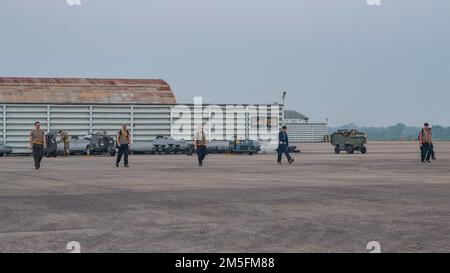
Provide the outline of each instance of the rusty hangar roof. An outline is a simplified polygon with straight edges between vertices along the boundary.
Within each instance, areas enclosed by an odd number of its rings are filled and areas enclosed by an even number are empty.
[[[0,103],[11,104],[29,103],[50,104],[176,104],[176,99],[169,85],[164,80],[142,79],[107,79],[85,78],[30,78],[0,77]]]

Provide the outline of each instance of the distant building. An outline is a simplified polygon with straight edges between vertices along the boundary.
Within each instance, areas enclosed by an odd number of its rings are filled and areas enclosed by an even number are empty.
[[[46,131],[63,129],[73,136],[84,136],[99,132],[105,131],[109,134],[115,134],[122,123],[128,123],[135,142],[148,142],[159,136],[172,136],[178,138],[191,139],[196,129],[194,119],[185,122],[183,131],[173,129],[180,123],[178,110],[179,106],[193,110],[193,105],[179,105],[169,85],[164,80],[140,79],[103,79],[81,78],[10,78],[0,77],[0,143],[13,147],[13,153],[29,153],[28,144],[28,135],[33,126],[35,121],[40,121]],[[254,114],[249,114],[245,111],[238,111],[235,116],[222,116],[212,132],[211,139],[233,139],[234,135],[259,139],[276,138],[282,120],[283,106],[276,104],[256,104]],[[213,118],[218,121],[217,110],[223,110],[237,105],[222,105],[217,106],[212,110],[211,105],[204,105],[204,123]],[[260,128],[267,124],[275,129],[269,132],[262,130],[257,135],[253,134],[255,128]],[[234,130],[229,134],[223,133],[219,128],[232,125]]]
[[[309,118],[306,116],[296,111],[290,110],[286,110],[284,113],[284,123],[288,128],[288,135],[291,143],[315,143],[324,142],[324,137],[327,133],[327,123],[309,123]]]

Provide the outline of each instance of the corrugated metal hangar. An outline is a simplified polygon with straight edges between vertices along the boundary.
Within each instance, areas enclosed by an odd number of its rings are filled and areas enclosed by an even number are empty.
[[[221,104],[219,105],[201,104],[203,109],[196,109],[196,105],[178,105],[172,108],[172,131],[171,135],[176,139],[192,139],[200,124],[203,124],[209,134],[210,140],[231,140],[237,137],[241,139],[264,140],[276,140],[278,136],[279,128],[282,123],[283,117],[283,106],[278,104],[266,105],[268,104],[252,105],[229,105]],[[196,122],[195,114],[202,116],[203,120]],[[193,113],[186,118],[179,113]]]
[[[0,121],[1,137],[0,142],[13,148],[14,153],[28,153],[28,135],[33,126],[35,121],[40,121],[43,129],[67,130],[71,135],[83,136],[98,132],[105,131],[111,134],[115,134],[122,123],[131,124],[135,142],[153,139],[159,135],[169,136],[171,132],[171,107],[177,102],[168,84],[161,80],[64,79],[32,78],[0,78]]]
[[[0,142],[13,148],[13,153],[28,153],[28,137],[35,121],[40,121],[43,129],[48,131],[63,129],[73,136],[83,136],[105,131],[109,134],[115,134],[123,123],[129,124],[132,132],[134,142],[150,141],[159,136],[169,136],[191,140],[196,129],[194,118],[184,124],[189,130],[182,131],[173,129],[180,124],[179,107],[169,85],[162,80],[108,79],[41,78],[0,78]],[[270,105],[265,104],[253,106],[257,109],[253,116],[238,111],[232,116],[224,115],[217,125],[217,115],[215,118],[217,127],[234,126],[231,135],[214,128],[211,132],[211,139],[232,139],[234,135],[262,139],[275,138],[282,120],[283,106],[278,104]],[[218,109],[224,111],[231,105],[204,105],[205,124],[214,117]],[[249,134],[252,128],[260,127],[263,120],[275,129],[258,135]],[[267,116],[274,115],[269,122],[266,118],[258,119],[263,112]],[[183,105],[194,112],[193,105]]]
[[[309,118],[295,111],[290,110],[286,110],[284,117],[284,124],[287,125],[289,138],[292,143],[319,143],[324,141],[324,136],[327,135],[327,123],[309,123]]]

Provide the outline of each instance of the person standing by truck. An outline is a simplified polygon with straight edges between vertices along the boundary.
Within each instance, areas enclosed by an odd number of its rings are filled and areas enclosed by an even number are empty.
[[[127,124],[123,124],[122,127],[117,134],[116,139],[116,144],[118,148],[118,153],[116,163],[116,167],[119,167],[119,164],[123,155],[124,158],[124,167],[127,168],[129,167],[128,159],[129,153],[129,146],[131,143],[131,136],[130,132],[127,128]]]
[[[41,162],[44,154],[44,151],[47,145],[46,142],[45,131],[40,128],[40,122],[38,121],[36,122],[35,123],[35,128],[30,132],[29,139],[29,148],[32,149],[32,153],[36,170],[39,170],[41,166]]]
[[[203,127],[199,127],[199,128],[194,137],[194,141],[193,143],[196,148],[198,157],[198,162],[200,167],[202,166],[206,156],[207,150],[208,141],[205,133],[203,129]]]
[[[61,141],[64,143],[64,156],[69,156],[70,154],[70,139],[69,135],[66,131],[62,130],[58,130],[60,131],[58,132],[60,136]]]
[[[425,123],[419,134],[419,141],[421,152],[421,162],[424,163],[426,162],[431,163],[430,159],[432,154],[432,136],[431,129],[428,123]]]
[[[283,126],[279,133],[278,142],[278,150],[277,148],[278,156],[278,161],[277,159],[278,164],[281,164],[282,160],[282,155],[285,154],[289,164],[292,164],[294,161],[294,159],[290,156],[289,151],[289,141],[287,131],[287,127],[285,126]]]

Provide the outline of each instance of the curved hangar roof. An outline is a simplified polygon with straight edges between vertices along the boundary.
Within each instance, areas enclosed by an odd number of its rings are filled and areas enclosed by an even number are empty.
[[[29,103],[62,104],[176,104],[176,99],[169,85],[164,80],[138,79],[105,79],[83,78],[8,78],[0,77],[0,103]]]

